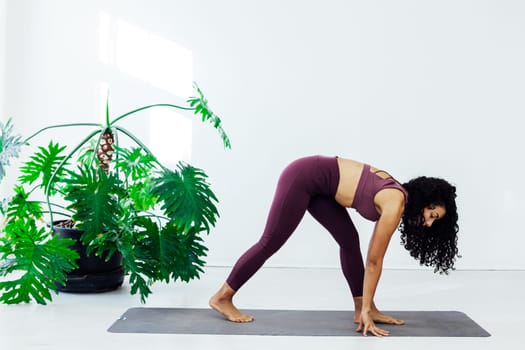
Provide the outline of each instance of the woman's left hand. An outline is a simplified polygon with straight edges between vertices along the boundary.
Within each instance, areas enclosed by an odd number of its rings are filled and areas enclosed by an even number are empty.
[[[369,312],[363,312],[361,313],[360,322],[358,328],[357,327],[357,332],[362,332],[364,336],[367,336],[369,332],[378,337],[388,336],[390,333],[389,331],[382,329],[376,326]]]

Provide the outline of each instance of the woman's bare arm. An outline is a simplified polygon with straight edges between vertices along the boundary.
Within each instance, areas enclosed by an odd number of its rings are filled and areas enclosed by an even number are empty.
[[[388,332],[376,327],[372,319],[368,316],[372,308],[374,297],[381,274],[382,270],[384,257],[391,238],[399,223],[403,210],[403,199],[399,197],[400,191],[388,189],[383,191],[376,196],[376,201],[381,208],[381,215],[375,226],[369,245],[365,269],[363,296],[363,301],[361,313],[361,322],[358,331],[362,329],[365,336],[369,330],[372,334],[380,336],[388,335]]]

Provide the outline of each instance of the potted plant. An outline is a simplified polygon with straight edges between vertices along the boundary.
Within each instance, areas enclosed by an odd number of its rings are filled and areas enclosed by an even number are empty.
[[[230,148],[230,142],[222,127],[220,119],[210,110],[206,99],[198,86],[194,85],[196,97],[188,98],[186,107],[173,104],[154,104],[138,108],[112,119],[107,102],[105,124],[79,123],[47,126],[25,139],[13,135],[10,121],[3,128],[0,149],[0,175],[4,174],[4,166],[9,163],[9,158],[17,156],[21,146],[30,143],[38,134],[59,128],[86,127],[91,129],[78,144],[70,149],[52,141],[42,146],[21,166],[17,184],[3,211],[5,220],[0,237],[0,275],[5,277],[0,283],[0,301],[5,303],[36,302],[42,304],[52,300],[51,293],[67,287],[69,275],[79,270],[79,264],[87,255],[115,264],[108,272],[109,277],[98,275],[99,279],[109,278],[113,288],[119,285],[118,278],[113,277],[115,266],[128,275],[132,294],[138,293],[143,303],[151,292],[150,286],[157,281],[189,281],[200,276],[207,250],[202,241],[202,234],[210,232],[218,216],[216,205],[218,201],[211,189],[204,171],[180,161],[175,169],[169,169],[160,162],[145,144],[130,131],[120,125],[122,120],[150,108],[172,108],[194,112],[204,122],[209,122],[219,133],[225,148]],[[117,136],[131,140],[132,147],[121,146]],[[67,232],[77,229],[78,239]],[[40,191],[42,198],[33,199]]]

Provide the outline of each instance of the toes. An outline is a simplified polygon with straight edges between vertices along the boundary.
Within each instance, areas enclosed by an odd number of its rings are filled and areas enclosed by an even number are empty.
[[[398,325],[403,325],[404,323],[404,321],[402,320],[394,319],[388,322],[389,324]]]
[[[237,317],[232,317],[228,318],[231,322],[240,323],[248,323],[253,321],[254,319],[253,317],[245,316],[241,316]]]
[[[254,321],[254,318],[252,317],[246,316],[248,317],[244,318],[242,322],[247,323]]]
[[[393,320],[392,324],[399,325],[403,325],[404,323],[404,321],[399,319],[393,319]]]

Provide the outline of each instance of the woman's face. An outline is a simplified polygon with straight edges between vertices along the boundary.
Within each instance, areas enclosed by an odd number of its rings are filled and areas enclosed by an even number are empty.
[[[427,227],[431,227],[434,222],[435,221],[440,219],[446,214],[446,210],[444,206],[431,204],[423,209],[423,221],[422,225]]]

